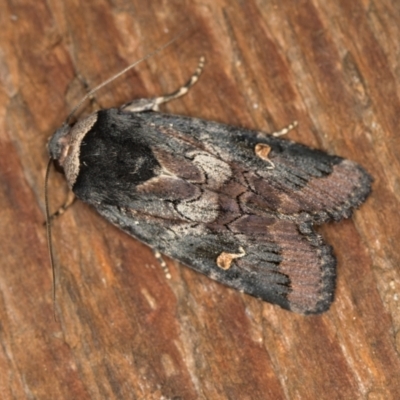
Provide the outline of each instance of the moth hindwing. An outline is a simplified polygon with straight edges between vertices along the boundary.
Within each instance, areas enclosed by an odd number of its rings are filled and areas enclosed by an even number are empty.
[[[139,240],[217,281],[261,299],[299,313],[320,313],[328,309],[333,299],[335,283],[335,260],[332,250],[314,230],[312,225],[348,217],[368,196],[372,180],[362,167],[351,161],[260,132],[194,118],[160,113],[156,111],[159,104],[184,94],[200,75],[200,67],[186,85],[170,95],[152,99],[137,100],[118,108],[99,110],[73,125],[65,124],[53,135],[49,144],[50,156],[63,167],[69,185],[78,198],[90,204],[108,220]]]

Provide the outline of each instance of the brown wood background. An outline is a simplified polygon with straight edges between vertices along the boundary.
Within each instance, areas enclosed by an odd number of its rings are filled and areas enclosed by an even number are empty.
[[[400,220],[399,213],[400,191],[400,4],[398,0],[274,0],[145,1],[141,0],[4,0],[0,2],[0,357],[0,399],[400,399]],[[186,97],[167,105],[163,110],[269,131],[298,119],[299,127],[289,138],[360,162],[374,177],[373,194],[352,219],[319,229],[334,247],[338,260],[337,297],[330,311],[321,316],[303,317],[231,290],[168,259],[172,277],[168,282],[149,248],[116,229],[79,201],[54,223],[55,256],[60,278],[57,288],[58,322],[53,320],[52,283],[44,229],[43,183],[47,158],[46,141],[85,92],[128,64],[160,46],[186,28],[184,35],[168,48],[98,94],[86,110],[119,105],[131,99],[162,94],[177,87],[192,73],[201,54],[207,58],[206,69],[200,81]],[[61,174],[51,174],[52,209],[56,209],[64,200],[68,190]]]

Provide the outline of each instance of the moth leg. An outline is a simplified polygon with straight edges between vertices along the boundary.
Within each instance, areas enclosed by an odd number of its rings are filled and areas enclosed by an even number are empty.
[[[51,214],[49,218],[49,222],[60,216],[75,202],[76,198],[75,194],[71,191],[69,191],[68,194],[67,198],[63,205],[56,211],[52,214]]]
[[[283,136],[296,127],[297,127],[298,123],[297,121],[293,121],[293,122],[284,128],[278,131],[274,132],[273,131],[270,135],[274,136],[275,137]]]
[[[153,248],[154,255],[157,259],[161,267],[162,268],[167,279],[171,279],[171,275],[168,267],[161,254],[158,250],[154,249]]]
[[[125,104],[120,107],[120,110],[125,111],[131,112],[154,111],[159,111],[159,104],[165,103],[178,98],[186,94],[193,85],[197,82],[202,71],[205,63],[205,58],[201,57],[197,68],[186,84],[182,86],[178,89],[170,94],[164,95],[159,97],[151,98],[138,99],[131,102]]]

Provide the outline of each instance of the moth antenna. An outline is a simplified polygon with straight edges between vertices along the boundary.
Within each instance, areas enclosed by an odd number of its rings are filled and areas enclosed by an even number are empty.
[[[122,70],[94,88],[87,93],[81,100],[72,110],[66,119],[66,123],[69,124],[70,121],[75,112],[79,109],[86,100],[96,92],[133,68],[138,64],[144,61],[157,54],[163,50],[174,42],[181,36],[182,36],[186,29],[180,33],[172,39],[162,46],[151,52],[147,54],[147,55],[131,64]]]
[[[48,192],[48,183],[51,166],[53,160],[50,158],[47,165],[45,179],[45,188],[44,186],[45,194],[45,200],[46,222],[46,228],[48,248],[52,272],[52,277],[53,283],[52,288],[53,308],[55,321],[57,321],[56,310],[56,279],[54,258],[53,251],[51,231],[51,221],[49,209]]]

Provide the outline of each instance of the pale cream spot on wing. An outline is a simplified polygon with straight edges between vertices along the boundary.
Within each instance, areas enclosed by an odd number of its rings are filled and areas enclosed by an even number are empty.
[[[241,246],[239,249],[240,253],[232,253],[222,252],[217,258],[216,262],[218,267],[219,267],[224,270],[228,270],[231,266],[233,261],[237,258],[240,258],[246,255],[245,251]]]

